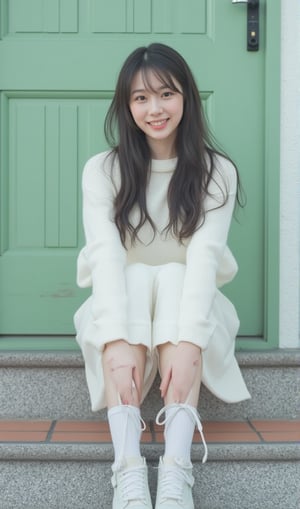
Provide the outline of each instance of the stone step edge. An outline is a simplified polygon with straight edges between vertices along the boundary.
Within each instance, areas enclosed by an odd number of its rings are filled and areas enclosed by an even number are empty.
[[[70,461],[113,462],[113,450],[111,444],[53,443],[54,444],[8,443],[0,443],[0,462],[5,461]],[[300,461],[300,443],[280,443],[272,442],[263,444],[245,443],[212,443],[208,445],[208,461],[271,461]],[[141,449],[141,453],[150,461],[157,461],[159,456],[163,454],[163,444],[142,444]],[[201,462],[203,454],[203,445],[192,445],[192,462]]]
[[[65,368],[69,367],[76,368],[83,368],[84,364],[81,352],[57,351],[32,351],[28,352],[22,351],[4,351],[0,353],[0,368],[19,367],[45,368],[58,367]],[[278,367],[282,366],[287,367],[300,367],[300,349],[275,349],[275,350],[245,351],[236,352],[237,361],[241,367]]]

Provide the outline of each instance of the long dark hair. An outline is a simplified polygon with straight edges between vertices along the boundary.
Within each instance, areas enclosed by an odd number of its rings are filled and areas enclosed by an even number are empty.
[[[205,221],[204,198],[208,191],[208,185],[213,176],[215,154],[221,152],[214,147],[206,124],[200,97],[194,78],[186,62],[178,52],[164,44],[154,43],[146,47],[138,48],[130,54],[122,66],[117,82],[115,94],[105,120],[105,137],[112,148],[113,160],[117,157],[120,169],[121,182],[115,201],[115,220],[123,245],[125,245],[126,233],[130,234],[132,244],[136,241],[140,229],[148,220],[151,225],[155,236],[156,228],[148,212],[146,201],[146,189],[151,169],[151,154],[144,132],[135,124],[129,108],[132,80],[140,70],[146,86],[151,89],[148,78],[149,72],[153,72],[163,85],[177,92],[175,81],[180,85],[184,102],[182,118],[177,129],[176,142],[177,164],[169,184],[168,193],[169,221],[164,231],[171,231],[181,242],[191,236]],[[134,226],[130,220],[130,214],[136,205],[140,212],[139,222]],[[223,189],[223,202],[220,206],[225,205],[228,195]]]

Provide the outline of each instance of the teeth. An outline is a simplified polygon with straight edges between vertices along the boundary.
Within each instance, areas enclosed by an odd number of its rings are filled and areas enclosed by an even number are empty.
[[[151,125],[156,126],[162,125],[162,124],[166,122],[165,118],[164,120],[158,121],[150,122]]]

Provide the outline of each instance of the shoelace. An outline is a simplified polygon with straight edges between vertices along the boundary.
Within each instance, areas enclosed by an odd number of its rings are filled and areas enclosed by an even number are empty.
[[[166,406],[161,409],[158,413],[156,417],[156,424],[161,425],[165,425],[167,426],[169,422],[173,419],[178,412],[183,409],[187,411],[191,415],[194,420],[201,437],[204,448],[204,455],[202,459],[202,463],[205,463],[207,459],[208,453],[207,445],[205,439],[203,432],[203,428],[201,423],[200,416],[195,407],[192,406],[185,403],[181,403],[179,404],[175,403]],[[165,413],[167,409],[171,409],[172,408],[175,410],[170,417],[166,417],[162,420],[160,420],[161,415]]]
[[[161,501],[165,501],[169,499],[178,500],[182,502],[183,498],[183,491],[185,482],[192,488],[194,480],[191,474],[185,470],[183,466],[179,462],[178,465],[170,466],[168,465],[163,467],[163,471],[162,476],[160,481],[161,497]]]
[[[122,494],[123,500],[128,502],[138,500],[145,501],[145,470],[143,466],[136,466],[127,468],[120,472],[119,477],[119,483]]]

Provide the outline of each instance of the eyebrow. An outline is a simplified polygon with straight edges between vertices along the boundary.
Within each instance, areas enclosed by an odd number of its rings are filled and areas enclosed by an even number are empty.
[[[133,95],[137,93],[140,93],[149,91],[150,90],[145,88],[143,89],[136,89],[131,92],[131,95]],[[160,91],[166,89],[170,89],[171,91],[171,88],[170,87],[166,85],[163,85],[158,88],[155,90]]]

